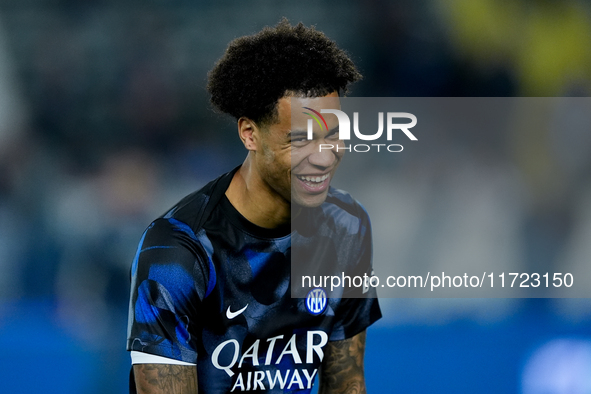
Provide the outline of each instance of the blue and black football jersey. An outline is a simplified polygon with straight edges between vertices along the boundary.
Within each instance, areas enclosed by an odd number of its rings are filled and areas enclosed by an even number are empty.
[[[327,297],[323,289],[307,298],[292,298],[292,241],[299,237],[303,244],[321,239],[316,232],[337,232],[330,250],[343,250],[332,257],[340,268],[351,266],[350,272],[371,274],[371,234],[367,214],[348,194],[331,189],[325,204],[308,212],[318,223],[299,234],[289,226],[273,229],[258,227],[241,216],[224,195],[236,169],[185,198],[170,211],[153,222],[144,233],[133,263],[127,349],[197,364],[199,393],[256,392],[282,393],[291,392],[310,392],[324,354],[323,349],[328,342],[353,337],[382,316],[374,293],[362,298]]]

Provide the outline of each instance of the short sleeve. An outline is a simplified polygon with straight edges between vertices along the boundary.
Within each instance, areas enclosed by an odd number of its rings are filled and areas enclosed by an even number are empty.
[[[131,268],[131,288],[128,325],[127,350],[138,351],[196,364],[197,356],[197,348],[195,340],[198,329],[195,319],[199,314],[200,306],[208,291],[210,274],[213,267],[197,237],[189,226],[172,218],[155,220],[143,234]]]

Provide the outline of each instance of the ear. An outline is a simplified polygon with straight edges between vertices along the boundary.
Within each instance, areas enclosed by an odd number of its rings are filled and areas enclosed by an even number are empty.
[[[255,122],[245,117],[241,117],[238,121],[238,132],[240,138],[247,150],[252,151],[257,151],[257,137],[259,130]]]

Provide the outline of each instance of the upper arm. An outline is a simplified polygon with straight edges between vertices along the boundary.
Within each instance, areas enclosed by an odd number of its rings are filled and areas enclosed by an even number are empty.
[[[362,394],[366,393],[364,374],[364,358],[366,331],[362,332],[350,338],[338,341],[333,341],[328,343],[325,349],[325,354],[320,373],[320,383],[319,394],[334,394],[341,393]]]
[[[136,389],[138,394],[198,394],[197,374],[197,370],[195,366],[176,365],[168,364],[136,364],[133,366]]]

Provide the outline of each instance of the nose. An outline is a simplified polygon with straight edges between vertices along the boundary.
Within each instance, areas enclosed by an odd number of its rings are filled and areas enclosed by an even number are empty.
[[[324,149],[320,150],[319,147],[316,147],[317,151],[308,156],[308,160],[311,165],[321,168],[327,168],[333,165],[337,158],[333,149]]]

